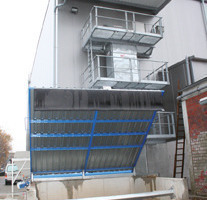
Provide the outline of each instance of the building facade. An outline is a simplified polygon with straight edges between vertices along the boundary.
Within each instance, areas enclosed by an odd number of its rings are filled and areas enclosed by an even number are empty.
[[[206,74],[207,45],[206,6],[205,1],[190,0],[130,1],[119,0],[115,1],[105,0],[94,0],[90,1],[80,0],[51,1],[49,3],[32,72],[29,80],[30,126],[28,137],[30,143],[32,173],[34,177],[39,178],[109,174],[134,173],[138,175],[157,174],[168,177],[173,177],[173,166],[175,150],[175,119],[172,112],[176,112],[177,84],[179,78],[183,84],[181,89],[203,78]],[[187,166],[190,160],[186,159],[184,176],[190,178]],[[186,67],[173,67],[178,63],[182,65],[182,59]],[[189,61],[194,62],[189,72]],[[191,56],[202,59],[193,60]]]

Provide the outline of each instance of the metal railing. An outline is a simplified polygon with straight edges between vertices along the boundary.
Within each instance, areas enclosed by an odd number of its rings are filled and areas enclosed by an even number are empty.
[[[153,84],[157,82],[169,84],[169,81],[167,64],[166,62],[156,61],[145,59],[138,59],[133,55],[129,55],[125,57],[108,56],[102,55],[96,55],[82,74],[83,78],[82,77],[83,83],[82,81],[83,86],[88,87],[92,86],[98,80],[105,81],[105,86],[107,86],[107,81],[121,82],[126,81],[124,82],[146,83]]]
[[[94,6],[91,10],[89,15],[81,31],[81,35],[82,41],[83,43],[87,41],[95,27],[101,27],[105,29],[111,29],[134,33],[141,33],[141,34],[145,33],[156,34],[162,37],[164,32],[162,22],[162,18],[157,16],[151,15],[135,12],[122,10],[118,9],[103,7]]]
[[[163,138],[172,138],[176,136],[175,129],[174,112],[157,112],[157,114],[152,125],[151,129],[149,133],[150,138],[156,138],[154,139]]]

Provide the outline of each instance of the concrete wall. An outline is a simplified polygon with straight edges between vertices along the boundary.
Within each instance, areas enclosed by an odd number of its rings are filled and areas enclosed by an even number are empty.
[[[105,178],[99,179],[77,180],[66,181],[46,182],[36,182],[36,187],[38,200],[55,200],[84,198],[106,196],[119,195],[139,193],[155,191],[164,190],[168,190],[173,186],[175,193],[175,200],[188,200],[188,192],[187,185],[185,179],[177,179],[154,177],[148,177],[144,178],[134,177],[120,177],[118,178]],[[170,197],[157,198],[157,199],[164,200],[170,200]]]
[[[173,177],[175,152],[176,142],[174,141],[170,141],[172,142],[153,144],[146,144],[143,149],[139,159],[135,168],[136,175],[140,176],[152,174],[155,174],[161,177]],[[187,156],[186,156],[184,162],[184,176],[187,180],[189,188],[190,186],[189,163],[189,160]],[[185,149],[185,154],[187,155],[187,149]]]

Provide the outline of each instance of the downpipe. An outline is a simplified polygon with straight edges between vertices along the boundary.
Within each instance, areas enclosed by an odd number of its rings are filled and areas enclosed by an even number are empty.
[[[67,2],[67,0],[64,0],[63,3],[61,3],[57,5],[57,1],[59,0],[54,0],[54,58],[53,56],[54,61],[53,66],[54,64],[53,69],[53,84],[54,88],[57,88],[58,86],[58,12],[59,8],[63,7]]]
[[[202,90],[207,88],[207,85],[205,85],[201,87],[198,87],[194,90],[189,92],[184,95],[179,96],[178,95],[177,100],[180,100],[185,97],[194,93],[194,92],[198,92]]]
[[[188,59],[187,55],[185,59],[186,65],[187,79],[188,85],[191,85],[192,83],[190,73],[190,68],[189,61],[189,57]]]
[[[206,7],[207,7],[205,3],[205,0],[201,0],[202,8],[204,21],[206,32],[206,36],[207,34],[207,14]]]

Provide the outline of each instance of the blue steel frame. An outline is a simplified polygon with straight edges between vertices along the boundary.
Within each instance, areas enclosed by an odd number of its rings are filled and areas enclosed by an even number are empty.
[[[31,143],[32,145],[31,140],[31,89],[33,88],[29,88],[28,92],[29,100],[28,98],[29,104],[28,112],[29,116],[29,129],[30,143],[30,173],[32,173],[32,152],[31,145],[32,147]]]
[[[30,143],[31,173],[33,173],[34,178],[46,178],[69,177],[73,177],[82,176],[84,172],[85,176],[101,175],[110,174],[133,173],[133,170],[137,163],[142,150],[156,114],[155,110],[151,119],[116,120],[97,120],[98,112],[99,111],[95,111],[93,120],[35,120],[31,120],[31,88],[29,88],[29,119]],[[75,170],[57,171],[50,171],[32,172],[32,151],[57,151],[59,150],[87,150],[87,153],[85,162],[84,169]],[[90,152],[91,150],[102,149],[123,149],[126,148],[140,148],[134,163],[132,167],[111,168],[91,169],[87,169],[87,165],[89,160]],[[41,123],[93,123],[91,133],[80,134],[60,133],[50,133],[52,134],[44,133],[31,133],[31,124],[38,124]],[[86,147],[62,147],[40,148],[32,148],[31,143],[31,138],[54,138],[56,137],[90,137],[89,145]],[[96,123],[125,123],[128,122],[150,122],[146,132],[121,133],[94,133]],[[108,136],[108,137],[113,136],[128,136],[130,135],[143,135],[144,139],[141,145],[114,146],[98,146],[92,147],[93,137]],[[162,94],[163,96],[163,91]]]

